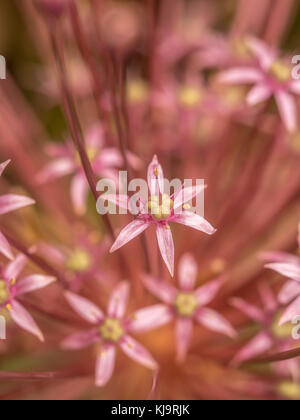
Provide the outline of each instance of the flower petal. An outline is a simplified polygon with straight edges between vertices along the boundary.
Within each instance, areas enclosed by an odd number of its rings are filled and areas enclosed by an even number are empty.
[[[300,296],[300,285],[298,282],[291,280],[293,281],[287,281],[279,293],[278,298],[279,303],[283,305],[287,305],[288,304],[297,297]]]
[[[144,285],[148,291],[159,299],[168,304],[173,304],[178,292],[174,287],[167,283],[156,279],[153,277],[148,275],[144,275],[146,276],[143,276],[143,281]]]
[[[96,168],[96,170],[100,170],[102,168],[113,168],[122,167],[123,163],[123,159],[121,154],[119,150],[116,148],[107,148],[102,150],[95,164]]]
[[[190,254],[185,254],[180,260],[178,270],[179,274],[178,275],[181,289],[190,291],[194,289],[197,278],[198,271],[198,267],[196,261],[192,255]]]
[[[38,290],[39,290],[55,282],[57,278],[43,275],[32,275],[27,277],[26,277],[18,282],[16,286],[16,292],[17,296],[18,296]]]
[[[273,342],[269,334],[263,332],[259,334],[237,353],[232,362],[232,366],[237,366],[246,361],[265,353],[273,347]]]
[[[271,48],[264,42],[256,38],[252,37],[250,37],[247,41],[247,43],[250,48],[259,61],[261,66],[264,70],[269,70],[271,66],[276,59],[276,51]]]
[[[14,299],[11,303],[11,309],[10,314],[12,318],[19,327],[23,329],[37,337],[40,341],[44,342],[44,338],[42,333],[41,331],[31,316],[27,311],[20,303],[15,300]]]
[[[157,305],[151,306],[150,307],[139,310],[133,314],[133,315],[130,319],[128,326],[128,330],[131,332],[141,332],[150,331],[159,328],[164,325],[170,322],[174,318],[174,314],[171,310],[169,306],[161,304]]]
[[[169,226],[167,225],[157,224],[156,229],[156,233],[159,247],[161,255],[172,277],[174,276],[174,244],[171,230]]]
[[[255,306],[250,304],[244,300],[240,298],[233,298],[230,300],[230,304],[242,312],[248,317],[256,322],[263,323],[265,322],[266,318],[264,312],[259,308]]]
[[[206,187],[204,184],[203,185],[199,185],[186,187],[183,185],[182,186],[174,195],[174,210],[175,210],[182,206],[183,204],[188,202],[198,195],[202,192],[203,192]]]
[[[218,77],[218,81],[221,83],[228,84],[241,84],[256,83],[262,80],[262,73],[258,70],[256,68],[248,67],[241,67],[239,68],[233,68],[226,71],[220,73]]]
[[[12,211],[31,205],[35,204],[35,201],[27,197],[18,195],[10,194],[6,195],[4,195],[0,196],[0,215],[6,214]]]
[[[11,260],[13,260],[14,257],[10,246],[7,240],[4,235],[3,235],[0,230],[0,253],[1,253],[7,258]]]
[[[27,259],[24,254],[19,254],[16,258],[15,260],[8,264],[4,270],[3,269],[3,274],[6,280],[8,280],[17,279],[17,278],[23,269],[26,263],[27,263]]]
[[[213,301],[213,300],[216,296],[223,285],[225,281],[225,278],[226,277],[222,276],[198,288],[195,292],[195,293],[197,300],[199,306],[204,306],[208,304]]]
[[[0,176],[2,175],[4,171],[7,166],[11,161],[12,160],[8,160],[0,164]]]
[[[84,319],[89,322],[93,324],[98,324],[104,317],[103,313],[97,306],[87,299],[70,292],[65,292],[65,296],[68,302],[75,312]]]
[[[288,131],[294,133],[297,129],[297,106],[294,98],[290,94],[283,90],[281,90],[277,92],[276,91],[275,96],[276,100],[282,120],[286,127]]]
[[[78,173],[80,174],[75,175],[71,183],[71,198],[76,214],[81,215],[83,215],[86,211],[86,205],[89,188],[88,190],[88,184],[86,179],[82,173]]]
[[[129,297],[130,287],[128,283],[126,282],[122,282],[115,288],[109,301],[108,310],[108,315],[115,318],[121,318],[124,316],[127,306]]]
[[[193,333],[193,320],[190,318],[179,318],[176,323],[176,358],[179,363],[183,363],[185,360],[191,341]]]
[[[164,177],[163,170],[160,164],[159,164],[157,156],[155,155],[151,163],[148,168],[148,186],[152,197],[153,196],[159,196],[160,192],[162,195],[164,191]]]
[[[271,263],[278,263],[276,262],[283,263],[289,263],[297,265],[300,267],[300,259],[298,256],[290,254],[283,252],[266,252],[261,254],[261,258],[265,261]]]
[[[221,315],[217,312],[208,308],[202,308],[196,312],[195,318],[200,324],[204,326],[210,330],[226,335],[232,338],[236,338],[236,332],[230,323]]]
[[[213,235],[216,231],[217,230],[213,228],[208,221],[207,221],[202,217],[194,213],[187,211],[185,211],[180,214],[175,216],[172,220],[174,222],[188,226],[205,233],[209,235]]]
[[[290,322],[300,315],[300,295],[295,301],[290,304],[284,313],[279,321],[279,326],[281,326],[288,322]]]
[[[278,273],[286,277],[296,281],[300,281],[300,265],[291,263],[272,263],[265,265],[265,268],[273,270]]]
[[[126,335],[120,343],[122,349],[127,356],[136,362],[152,370],[158,370],[158,365],[148,350],[130,336]]]
[[[56,160],[47,165],[37,176],[37,182],[41,184],[43,184],[64,176],[69,175],[75,170],[75,165],[72,159],[64,157]]]
[[[300,81],[298,80],[294,80],[289,83],[289,88],[291,92],[297,95],[300,95]]]
[[[151,224],[151,222],[147,222],[141,219],[136,219],[125,227],[120,233],[112,247],[110,251],[111,254],[129,242],[147,229]]]
[[[94,344],[99,341],[99,335],[96,330],[90,330],[88,331],[83,331],[72,335],[63,340],[61,344],[61,348],[67,350],[79,350],[90,346]]]
[[[115,367],[116,349],[114,345],[106,345],[101,351],[97,359],[96,366],[96,387],[102,387],[106,385],[112,377]]]
[[[268,85],[262,83],[257,85],[252,88],[247,96],[247,102],[249,106],[254,106],[260,103],[265,101],[270,98],[272,94],[272,90],[271,89]]]
[[[266,310],[269,312],[274,312],[278,309],[279,305],[274,293],[272,289],[267,283],[263,282],[259,284],[258,288],[260,295],[262,301]]]

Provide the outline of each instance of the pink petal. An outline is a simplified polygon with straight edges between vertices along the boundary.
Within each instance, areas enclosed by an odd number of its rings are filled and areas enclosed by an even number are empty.
[[[146,308],[140,310],[134,313],[129,322],[128,329],[131,332],[141,332],[150,331],[158,328],[170,322],[174,318],[174,314],[171,310],[169,306],[160,304],[162,305],[156,305]]]
[[[7,166],[11,161],[12,160],[8,160],[0,164],[0,176],[2,175],[4,171]]]
[[[241,84],[256,83],[261,81],[262,79],[262,73],[258,70],[254,68],[240,67],[242,68],[233,68],[223,72],[218,76],[218,80],[220,83],[229,84]]]
[[[297,297],[300,296],[300,285],[298,282],[294,281],[286,281],[288,282],[284,285],[279,294],[278,297],[279,302],[283,305],[287,305],[288,304]]]
[[[207,221],[202,217],[194,213],[187,211],[185,211],[180,214],[175,216],[172,220],[174,222],[188,226],[205,233],[209,235],[213,235],[216,231],[209,223],[208,221]]]
[[[207,187],[204,185],[200,185],[194,186],[186,187],[185,188],[183,184],[182,187],[175,193],[174,198],[174,210],[179,209],[177,208],[182,207],[183,204],[193,200],[193,198],[200,194]]]
[[[230,323],[221,315],[217,312],[213,310],[206,308],[202,308],[196,312],[195,318],[200,324],[204,326],[210,330],[226,335],[232,338],[236,338],[236,332]]]
[[[17,279],[17,278],[23,269],[27,261],[27,259],[24,254],[19,254],[14,261],[13,261],[7,265],[3,272],[3,274],[6,280],[8,280]]]
[[[257,85],[251,89],[247,97],[247,102],[249,106],[254,106],[260,103],[265,101],[271,97],[272,93],[272,92],[271,88],[267,85],[262,83]]]
[[[35,204],[35,201],[27,197],[18,195],[10,194],[6,195],[0,196],[0,215],[2,215],[21,208],[31,205]]]
[[[237,366],[246,361],[265,353],[273,347],[273,342],[268,333],[262,332],[249,342],[241,351],[237,353],[232,362],[233,366]]]
[[[103,313],[97,306],[87,299],[70,292],[65,292],[65,296],[68,302],[75,312],[84,319],[89,322],[93,324],[98,324],[104,317]]]
[[[158,370],[158,365],[146,348],[140,344],[131,337],[127,335],[121,341],[120,345],[125,354],[130,358],[136,362],[152,370]]]
[[[4,235],[0,232],[0,253],[1,253],[7,258],[11,260],[13,260],[14,257],[10,246],[7,240]]]
[[[102,150],[96,162],[96,169],[105,168],[111,168],[122,167],[123,163],[122,155],[121,154],[119,150],[115,148],[107,148],[103,150]]]
[[[216,296],[223,285],[225,280],[224,276],[223,276],[211,281],[203,286],[199,287],[196,291],[195,293],[197,300],[199,306],[204,306],[208,304],[213,301],[213,300]]]
[[[31,316],[27,311],[20,303],[15,300],[14,299],[11,303],[12,310],[11,308],[10,314],[12,318],[19,327],[23,329],[37,337],[40,341],[44,342],[44,338],[43,335],[41,331]]]
[[[154,156],[152,161],[148,168],[148,186],[152,197],[153,196],[159,196],[160,192],[162,195],[164,191],[164,177],[163,170],[160,164],[159,164],[157,156]]]
[[[192,255],[190,254],[185,254],[180,260],[178,269],[179,274],[178,275],[181,289],[190,291],[194,289],[197,278],[198,271],[198,267],[196,261]]]
[[[99,148],[99,151],[104,145],[104,130],[101,124],[100,123],[96,123],[91,127],[90,127],[86,135],[86,142],[88,146],[88,147]]]
[[[247,43],[248,45],[251,49],[253,53],[258,59],[262,68],[265,70],[269,70],[271,66],[276,59],[276,52],[267,45],[267,44],[260,40],[253,37],[252,37],[248,39]]]
[[[297,256],[290,254],[282,252],[266,252],[261,254],[261,257],[264,261],[272,263],[277,263],[275,262],[284,263],[289,263],[297,265],[300,267],[300,258]]]
[[[278,273],[284,276],[296,281],[300,281],[300,265],[291,263],[272,263],[265,265],[265,268],[273,270]]]
[[[120,233],[112,247],[110,251],[111,254],[129,242],[147,229],[151,224],[151,222],[147,222],[141,219],[136,219],[125,227]]]
[[[274,312],[278,309],[279,305],[274,293],[272,289],[267,283],[264,282],[259,284],[258,288],[260,295],[262,303],[263,302],[265,309],[269,312]]]
[[[133,169],[138,170],[142,168],[143,164],[142,160],[137,156],[134,154],[130,152],[128,152],[126,153],[128,161],[130,165]]]
[[[178,362],[183,363],[185,360],[191,341],[193,333],[193,320],[190,318],[179,318],[176,323],[176,351],[177,355],[176,356]]]
[[[128,210],[129,208],[129,197],[128,195],[120,194],[102,194],[100,198],[104,201],[107,201],[125,210]]]
[[[61,344],[61,348],[68,350],[79,350],[90,346],[94,344],[99,341],[99,335],[96,330],[90,330],[88,331],[83,331],[72,335],[63,340]]]
[[[159,299],[168,304],[173,304],[178,292],[175,288],[167,283],[158,280],[148,275],[143,276],[143,281],[144,285],[148,291]]]
[[[41,184],[43,184],[64,176],[69,175],[75,170],[75,165],[73,161],[69,158],[63,158],[55,160],[45,167],[37,176],[37,182]]]
[[[124,316],[127,306],[129,297],[130,287],[128,283],[126,282],[122,282],[114,290],[109,302],[108,309],[108,315],[115,318],[121,318]]]
[[[290,304],[282,316],[279,322],[279,326],[281,326],[288,322],[290,322],[300,315],[300,295],[294,302]]]
[[[81,172],[80,174],[79,174],[75,176],[74,177],[71,183],[71,197],[75,212],[79,215],[83,215],[86,211],[86,207],[87,197],[89,189],[87,181],[85,177]]]
[[[295,132],[297,129],[297,106],[295,101],[293,97],[289,94],[283,90],[281,90],[275,93],[275,97],[279,110],[282,120],[286,127],[289,132]]]
[[[240,298],[233,298],[230,300],[230,304],[242,312],[248,317],[256,322],[263,323],[265,322],[266,318],[264,312],[259,308],[246,302],[246,301]]]
[[[19,281],[16,286],[16,293],[18,296],[38,290],[39,290],[55,282],[57,278],[43,275],[31,275]]]
[[[297,95],[300,95],[300,82],[299,80],[297,81],[291,81],[289,85],[289,88],[291,92]]]
[[[115,368],[116,349],[114,345],[106,345],[101,351],[97,359],[96,366],[96,386],[100,387],[104,386],[108,383],[112,376]]]
[[[174,244],[171,230],[168,225],[157,224],[156,227],[156,233],[159,247],[161,255],[172,277],[174,276]]]

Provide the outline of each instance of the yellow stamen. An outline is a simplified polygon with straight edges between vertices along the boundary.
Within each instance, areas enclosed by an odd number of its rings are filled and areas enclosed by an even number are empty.
[[[174,204],[173,200],[166,194],[162,194],[162,201],[160,205],[159,201],[159,197],[157,196],[152,196],[150,197],[150,201],[148,203],[148,208],[151,212],[152,215],[155,219],[160,220],[168,219],[171,215]]]
[[[133,103],[134,104],[143,102],[147,100],[149,94],[149,90],[147,84],[144,82],[140,80],[136,81],[130,82],[127,88],[127,96],[129,103]]]
[[[277,387],[277,391],[279,395],[290,400],[300,400],[300,386],[298,383],[290,381],[284,381],[286,382],[281,382]]]
[[[111,318],[107,318],[102,324],[99,329],[100,334],[103,339],[109,341],[117,342],[123,337],[124,333],[125,333],[120,321],[117,319]]]
[[[9,298],[10,295],[7,283],[5,281],[1,280],[0,281],[0,305],[5,303]]]
[[[75,272],[84,272],[90,268],[92,263],[90,255],[84,250],[80,249],[77,249],[72,253],[67,261],[66,266],[68,270]]]
[[[200,104],[200,103],[202,99],[202,92],[198,89],[194,87],[189,86],[185,86],[180,89],[179,94],[179,103],[183,106],[188,108],[192,108]]]
[[[192,317],[194,314],[198,306],[196,297],[194,293],[193,293],[181,292],[183,293],[179,293],[175,301],[175,307],[179,315],[185,317]]]
[[[9,304],[7,304],[6,307],[9,312],[13,311],[12,310],[12,306]]]
[[[280,82],[286,82],[290,80],[291,78],[291,70],[288,65],[283,62],[279,60],[275,62],[274,62],[270,70],[272,75]]]

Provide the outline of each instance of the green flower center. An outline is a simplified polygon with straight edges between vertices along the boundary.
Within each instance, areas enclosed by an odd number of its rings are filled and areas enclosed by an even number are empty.
[[[91,258],[89,254],[85,251],[81,249],[76,249],[70,256],[67,261],[66,266],[68,270],[75,272],[84,272],[90,268],[91,266]]]
[[[180,105],[185,106],[183,107],[191,108],[195,107],[200,104],[201,101],[203,96],[201,91],[198,89],[194,87],[189,86],[185,86],[180,89],[178,94],[178,98]]]
[[[160,201],[159,196],[151,196],[149,201],[148,204],[148,210],[152,211],[151,212],[151,215],[157,220],[163,220],[167,219],[171,216],[174,203],[172,199],[167,194],[163,194],[162,197],[161,204]]]
[[[283,62],[278,60],[279,61],[275,61],[272,66],[270,71],[272,76],[273,76],[280,82],[286,82],[290,80],[291,76],[291,70],[289,66]]]
[[[0,305],[4,304],[6,303],[10,296],[10,295],[6,282],[2,280],[0,280]]]
[[[100,335],[104,340],[110,341],[117,342],[122,338],[125,333],[120,321],[117,319],[111,318],[107,318],[102,324],[99,329]]]
[[[179,293],[175,301],[175,307],[178,314],[179,315],[185,317],[191,317],[194,315],[198,305],[196,297],[194,293],[187,293],[181,292],[183,293]]]

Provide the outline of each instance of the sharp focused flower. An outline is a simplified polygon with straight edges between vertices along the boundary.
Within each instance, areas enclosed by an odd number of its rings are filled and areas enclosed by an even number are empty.
[[[27,197],[13,194],[8,194],[0,196],[0,215],[4,215],[13,211],[30,205],[35,204],[35,201]],[[0,230],[0,252],[9,259],[13,259],[13,256],[11,248],[7,240]],[[2,175],[6,167],[10,162],[9,160],[0,165],[0,176]]]
[[[190,254],[186,254],[181,258],[179,266],[179,282],[180,288],[178,289],[169,284],[148,275],[144,277],[144,285],[154,296],[163,301],[162,310],[164,309],[161,319],[162,325],[176,319],[176,342],[177,360],[183,363],[189,348],[193,333],[193,326],[195,322],[214,332],[226,335],[232,338],[236,337],[236,332],[229,322],[219,313],[206,306],[213,301],[224,283],[224,277],[218,278],[194,290],[197,277],[198,270],[196,262]]]
[[[223,83],[234,84],[250,84],[254,83],[255,85],[248,94],[247,101],[250,107],[270,99],[273,95],[276,102],[282,119],[287,129],[291,132],[295,132],[297,128],[297,105],[293,95],[300,95],[300,81],[292,79],[292,70],[287,63],[279,58],[275,50],[271,49],[263,42],[254,38],[250,38],[247,43],[250,49],[258,61],[258,65],[246,67],[235,67],[223,72],[219,75],[218,80]]]
[[[203,191],[204,186],[199,186],[185,187],[184,185],[176,192],[170,196],[164,192],[164,177],[163,170],[158,161],[157,156],[155,156],[148,168],[148,185],[150,196],[148,203],[140,198],[140,211],[135,220],[125,227],[121,232],[112,247],[110,252],[114,252],[142,233],[148,228],[153,225],[155,226],[158,243],[161,255],[171,275],[174,276],[174,244],[171,229],[169,223],[177,223],[185,225],[210,235],[214,234],[217,231],[203,217],[188,210],[189,207],[184,205]],[[124,195],[119,195],[103,194],[102,199],[113,203],[126,210],[130,210],[130,200],[128,196]]]
[[[55,278],[39,274],[30,275],[23,278],[18,281],[17,280],[27,261],[27,259],[23,254],[19,254],[14,261],[8,264],[5,268],[1,268],[0,275],[0,310],[7,309],[11,317],[18,326],[28,332],[36,336],[40,341],[44,341],[43,334],[31,316],[19,301],[19,298],[26,294],[43,288],[51,284],[57,280]]]
[[[96,385],[100,387],[105,385],[110,379],[113,373],[115,365],[116,350],[119,346],[127,356],[138,363],[152,370],[157,370],[158,366],[156,362],[148,351],[133,338],[129,334],[131,333],[140,332],[155,328],[162,323],[161,316],[164,310],[159,305],[143,309],[138,311],[130,317],[125,317],[125,313],[130,292],[128,283],[123,282],[115,288],[109,302],[107,310],[107,314],[105,314],[94,304],[85,298],[79,296],[70,292],[66,292],[65,296],[72,308],[84,319],[89,323],[93,324],[93,328],[87,331],[78,333],[67,338],[63,341],[62,346],[65,349],[76,350],[84,348],[97,343],[101,344],[101,348],[98,355],[96,365]]]

